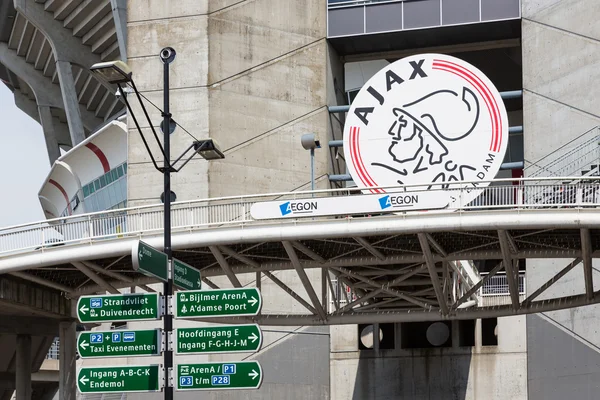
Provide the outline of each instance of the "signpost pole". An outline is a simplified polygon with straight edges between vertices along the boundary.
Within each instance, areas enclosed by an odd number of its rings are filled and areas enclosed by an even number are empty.
[[[173,292],[172,256],[171,241],[171,189],[170,174],[171,170],[170,157],[170,128],[171,116],[169,108],[169,64],[174,60],[170,57],[163,57],[163,53],[169,50],[163,49],[161,52],[161,59],[163,63],[164,87],[163,85],[164,103],[163,119],[164,151],[164,167],[163,171],[164,179],[164,188],[163,192],[164,204],[164,251],[167,255],[168,261],[168,279],[163,285],[163,292],[166,303]],[[166,336],[166,345],[164,351],[164,369],[165,377],[164,400],[173,400],[173,387],[169,385],[169,380],[170,370],[173,365],[173,354],[172,349],[169,345],[169,341],[173,325],[173,316],[169,313],[165,311],[163,322],[164,332]],[[169,309],[165,304],[165,310]]]

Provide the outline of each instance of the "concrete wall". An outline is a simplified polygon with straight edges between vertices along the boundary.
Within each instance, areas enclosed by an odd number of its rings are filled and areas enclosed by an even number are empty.
[[[525,159],[534,162],[600,123],[600,100],[596,94],[600,73],[600,29],[596,21],[600,12],[600,3],[594,0],[556,0],[548,1],[522,0],[523,26],[522,36],[524,105]],[[600,370],[600,336],[595,328],[600,321],[600,308],[594,306],[527,316],[529,399],[597,399]],[[533,292],[554,274],[566,266],[567,262],[556,260],[531,260],[527,261],[527,292]],[[582,268],[580,264],[549,289],[548,296],[584,293]],[[594,271],[594,279],[599,281],[598,271]],[[571,145],[558,152],[567,150]]]
[[[147,0],[128,3],[128,62],[132,68],[138,88],[150,101],[163,108],[162,67],[158,55],[161,48],[169,45],[177,50],[177,57],[171,65],[171,112],[176,121],[198,139],[210,137],[217,141],[227,157],[223,160],[207,162],[198,156],[180,172],[172,175],[172,188],[178,200],[310,189],[310,153],[302,148],[299,138],[306,133],[317,133],[324,144],[332,134],[327,110],[328,90],[337,75],[343,92],[343,73],[335,54],[330,55],[326,39],[326,2],[322,0],[297,1],[293,0],[186,0],[178,1]],[[257,354],[210,356],[178,357],[175,363],[188,361],[259,359],[265,373],[261,390],[212,393],[189,392],[176,394],[177,398],[219,398],[326,399],[329,395],[329,348],[328,329],[305,329],[301,327],[266,327],[264,349]],[[162,192],[162,175],[154,170],[131,117],[128,121],[128,205],[156,204]],[[262,305],[265,313],[299,313],[304,307],[262,275],[261,289],[269,299],[279,299]],[[318,188],[328,188],[328,152],[325,148],[316,151],[315,173]],[[193,140],[181,127],[171,135],[172,159],[176,158]],[[307,301],[308,296],[295,271],[281,271],[275,275]],[[135,106],[135,113],[149,142],[153,143],[154,138],[139,106]],[[321,270],[307,272],[317,294],[321,294]],[[154,126],[158,127],[161,120],[160,112],[146,102]],[[255,285],[256,274],[237,276],[243,284]],[[232,287],[228,279],[214,279],[219,287]],[[196,326],[200,323],[175,321],[176,326]],[[150,144],[155,156],[160,154],[156,144]],[[129,363],[147,363],[149,360],[131,359]],[[339,67],[327,68],[336,61]]]
[[[356,325],[331,327],[331,399],[377,399],[408,398],[417,400],[426,399],[450,399],[454,400],[481,399],[527,399],[526,352],[526,341],[524,317],[507,317],[498,320],[498,346],[483,346],[477,335],[475,347],[459,347],[454,339],[452,347],[421,349],[401,349],[401,339],[400,324],[396,325],[395,350],[358,350],[358,330]],[[453,329],[457,329],[457,323]]]

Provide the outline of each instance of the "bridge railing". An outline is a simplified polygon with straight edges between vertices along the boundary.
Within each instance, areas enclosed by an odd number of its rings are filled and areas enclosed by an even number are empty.
[[[445,183],[381,187],[388,192],[426,190],[450,196],[452,200],[442,212],[471,211],[497,209],[529,209],[575,207],[600,207],[600,177],[568,177],[559,179],[570,183],[556,184],[557,177],[547,178],[528,178],[493,180],[485,190],[481,188],[482,181],[453,183],[449,189]],[[136,236],[150,236],[159,234],[163,228],[163,217],[162,204],[78,215],[9,227],[0,229],[0,256],[22,252],[39,250],[69,244]],[[292,192],[217,198],[172,203],[172,231],[198,230],[210,227],[234,226],[275,223],[268,220],[254,220],[249,213],[253,203],[276,200],[284,202],[289,200],[310,199],[334,196],[363,196],[358,188],[345,188],[304,192]],[[481,195],[471,202],[464,201],[473,190],[481,191]],[[310,221],[340,218],[336,216],[310,217]],[[404,211],[408,215],[419,211]]]

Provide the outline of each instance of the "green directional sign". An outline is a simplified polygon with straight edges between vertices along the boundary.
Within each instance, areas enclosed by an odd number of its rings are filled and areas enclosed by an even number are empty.
[[[213,353],[223,353],[250,352],[259,350],[262,344],[262,333],[258,325],[254,324],[249,324],[245,325],[217,326],[194,328],[180,328],[176,330],[176,354]]]
[[[161,349],[160,345],[162,336],[160,330],[156,329],[152,330],[120,331],[122,330],[85,332],[80,333],[78,339],[78,353],[83,358],[108,357],[139,356],[151,356],[160,354]]]
[[[189,265],[177,259],[173,258],[173,283],[178,287],[185,290],[201,290],[201,276],[200,271]]]
[[[99,296],[84,296],[80,297],[77,303],[77,307],[78,319],[82,322],[109,322],[120,321],[143,320],[155,320],[160,318],[159,305],[159,295],[156,293],[141,293],[139,294],[107,295]]]
[[[224,316],[252,316],[257,315],[261,307],[262,301],[258,288],[238,288],[236,289],[228,289],[197,291],[187,291],[179,292],[175,297],[176,301],[175,308],[175,318],[181,318],[215,317]]]
[[[85,367],[80,369],[77,377],[77,384],[78,388],[81,393],[98,393],[121,392],[152,392],[161,390],[162,386],[162,380],[159,374],[161,370],[158,365],[150,365],[148,366],[90,367]]]
[[[259,388],[262,381],[262,372],[260,364],[255,361],[245,361],[241,362],[221,363],[187,364],[179,364],[177,367],[177,390],[216,390],[239,389],[254,389]]]
[[[168,259],[166,254],[141,241],[139,241],[132,246],[132,259],[133,269],[149,276],[155,277],[166,282],[168,279]]]

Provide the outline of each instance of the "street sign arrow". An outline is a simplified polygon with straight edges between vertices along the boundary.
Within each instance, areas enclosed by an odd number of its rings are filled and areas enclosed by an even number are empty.
[[[262,305],[262,300],[258,288],[237,288],[235,289],[226,289],[199,291],[181,291],[175,297],[175,318],[182,318],[214,317],[225,316],[252,316],[257,315]]]
[[[149,276],[155,277],[166,282],[168,279],[168,260],[167,255],[142,241],[139,241],[132,246],[132,261],[133,269]]]
[[[257,340],[259,339],[259,335],[258,337],[255,333],[252,333],[250,337],[247,339],[250,339],[252,342],[253,343]]]
[[[160,354],[161,330],[157,329],[151,330],[141,330],[129,331],[125,330],[111,331],[95,331],[81,332],[78,337],[78,352],[81,358],[114,357],[137,356],[152,356]]]
[[[155,320],[160,318],[159,305],[159,295],[156,293],[140,293],[138,294],[108,295],[100,296],[81,296],[78,300],[77,306],[78,314],[78,319],[82,322],[107,322],[120,321],[143,320]]]
[[[241,362],[219,363],[189,364],[179,364],[176,369],[177,371],[177,390],[216,390],[239,389],[255,389],[259,388],[262,382],[262,370],[260,364],[256,361],[243,361]]]
[[[79,370],[77,384],[78,388],[81,393],[141,392],[152,392],[161,390],[162,386],[162,381],[159,372],[159,365],[148,365],[146,366],[121,366],[99,367],[84,367]]]
[[[202,285],[201,284],[201,275],[199,270],[173,257],[173,283],[182,289],[187,290],[200,290]]]
[[[246,324],[244,325],[234,325],[188,328],[180,328],[176,330],[176,344],[175,348],[177,354],[199,354],[222,353],[251,352],[258,351],[262,344],[262,333],[258,324]]]

